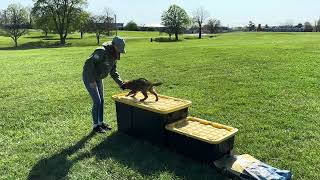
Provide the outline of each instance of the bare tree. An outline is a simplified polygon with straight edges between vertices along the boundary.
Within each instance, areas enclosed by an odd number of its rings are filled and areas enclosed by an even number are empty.
[[[33,22],[32,11],[32,7],[31,6],[27,6],[26,8],[28,16],[29,22],[30,23],[28,23],[30,28],[32,28]]]
[[[112,9],[108,8],[104,8],[103,12],[101,14],[97,15],[91,15],[89,18],[86,29],[87,29],[88,32],[91,32],[96,34],[97,42],[98,45],[100,42],[100,37],[103,35],[111,36],[112,35],[112,31],[115,27],[115,25],[114,21],[115,21],[114,17],[115,15]]]
[[[110,17],[108,17],[105,15],[94,15],[96,16],[91,16],[88,23],[88,31],[96,34],[97,42],[98,45],[100,42],[100,37],[104,34],[108,34],[110,33],[108,29],[109,24],[110,20]]]
[[[65,44],[65,42],[67,35],[68,35],[71,22],[71,20],[74,16],[78,14],[77,12],[81,11],[82,7],[86,5],[87,0],[34,0],[36,1],[34,5],[34,11],[46,12],[50,14],[53,19],[54,25],[57,32],[59,33],[60,37],[60,44]]]
[[[319,18],[316,22],[315,20],[315,31],[318,32],[320,31],[320,20]]]
[[[210,18],[212,19],[209,19],[207,24],[205,25],[207,29],[207,31],[208,29],[210,33],[218,33],[219,29],[221,25],[221,24],[220,20],[214,19],[215,18]]]
[[[196,23],[199,29],[199,39],[201,39],[202,33],[202,25],[204,22],[209,16],[208,10],[207,12],[203,7],[201,7],[197,9],[193,12],[193,22]]]
[[[14,42],[16,48],[18,45],[18,39],[23,35],[27,33],[27,28],[29,20],[27,9],[18,4],[10,4],[7,9],[2,11],[0,15],[0,24],[2,24],[4,30],[6,35],[10,37],[11,37]]]
[[[114,17],[115,15],[114,11],[110,8],[106,7],[106,9],[105,7],[103,13],[106,18],[105,20],[106,20],[105,22],[107,34],[107,36],[110,36],[113,29],[115,29]]]

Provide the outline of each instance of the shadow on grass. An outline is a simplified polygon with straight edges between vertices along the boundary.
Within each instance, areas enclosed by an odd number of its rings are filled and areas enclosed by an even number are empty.
[[[175,38],[161,37],[157,37],[159,38],[154,38],[154,41],[157,42],[179,42],[183,40],[175,40]]]
[[[44,37],[46,38],[43,38],[43,40],[60,40],[60,38]],[[70,37],[66,38],[66,40],[77,39],[82,39],[79,37]]]
[[[199,38],[198,36],[192,35],[185,35],[187,36],[180,37],[180,39],[179,40],[175,40],[175,38],[163,37],[152,38],[152,41],[159,42],[179,42],[185,40],[198,40]],[[213,38],[217,36],[215,35],[204,35],[203,34],[202,39]]]
[[[48,36],[43,35],[39,36],[29,36],[24,38],[35,39],[50,39],[56,37],[54,36]]]
[[[72,166],[79,161],[93,156],[100,161],[108,160],[110,157],[124,166],[139,172],[143,176],[153,176],[165,171],[175,175],[183,179],[216,179],[218,180],[229,179],[223,176],[214,169],[208,166],[183,157],[167,150],[161,147],[155,146],[140,140],[133,138],[121,133],[116,132],[108,136],[104,141],[103,141],[91,150],[91,153],[84,153],[71,160],[66,158],[71,155],[83,147],[86,141],[90,140],[93,135],[92,133],[82,138],[79,142],[72,146],[63,150],[59,153],[47,158],[40,160],[32,169],[29,174],[28,180],[41,179],[63,179],[67,178],[68,173]],[[116,173],[114,176],[117,177]]]
[[[28,36],[24,38],[32,39],[36,39],[51,40],[60,40],[60,38],[56,36],[51,35],[45,36],[46,35],[42,35],[38,36]],[[66,40],[71,39],[81,39],[81,37],[70,37],[66,38]]]
[[[34,180],[55,179],[63,179],[67,176],[70,169],[75,163],[87,157],[87,154],[82,154],[71,160],[68,159],[68,155],[69,156],[75,153],[84,146],[86,142],[90,140],[94,135],[93,131],[91,133],[86,136],[85,136],[78,142],[74,145],[65,149],[64,149],[60,152],[48,158],[41,159],[35,166],[34,165],[31,171],[30,171],[27,179],[30,180]]]
[[[38,41],[34,42],[30,42],[20,45],[22,46],[14,47],[0,47],[0,50],[25,50],[32,49],[49,48],[53,48],[66,47],[70,47],[71,45],[71,43],[67,43],[64,45],[62,45],[58,42],[60,41],[55,42],[45,41]]]
[[[187,40],[199,40],[199,36],[193,36],[189,35],[191,36],[184,36],[183,38]],[[201,39],[213,38],[217,37],[217,35],[203,35]]]
[[[199,163],[172,152],[163,147],[151,145],[151,144],[131,137],[121,133],[114,133],[102,142],[94,148],[92,150],[92,154],[94,154],[98,160],[105,160],[111,158],[124,165],[124,166],[137,171],[144,176],[153,176],[165,171],[175,175],[176,176],[181,177],[181,179],[222,179],[220,180],[227,179],[219,173],[214,169],[204,164]]]

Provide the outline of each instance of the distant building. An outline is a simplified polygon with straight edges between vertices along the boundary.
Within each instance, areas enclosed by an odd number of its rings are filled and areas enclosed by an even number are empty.
[[[124,27],[124,23],[117,23],[114,25],[118,28],[116,29],[123,29]]]
[[[159,24],[144,24],[140,26],[138,26],[138,27],[140,31],[163,31],[163,30],[165,27],[163,25]]]
[[[264,27],[263,26],[262,31],[269,32],[303,32],[307,31],[302,27],[292,26],[272,26],[270,27]]]
[[[124,23],[95,23],[99,26],[103,26],[106,27],[111,30],[114,30],[115,28],[115,27],[119,30],[123,30],[124,28]]]

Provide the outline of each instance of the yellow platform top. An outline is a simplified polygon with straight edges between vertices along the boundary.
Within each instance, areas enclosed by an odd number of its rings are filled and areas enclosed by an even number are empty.
[[[201,119],[193,117],[188,117],[179,121],[166,125],[166,129],[192,138],[212,144],[218,144],[225,140],[230,138],[234,136],[238,130],[238,129],[220,124]]]
[[[143,109],[162,114],[166,114],[180,110],[191,106],[191,101],[184,100],[176,98],[166,96],[158,94],[159,101],[155,101],[155,96],[152,94],[148,94],[148,98],[144,102],[140,102],[140,99],[143,99],[143,94],[139,92],[135,97],[125,96],[129,93],[123,93],[111,96],[115,101],[119,102],[133,106]]]

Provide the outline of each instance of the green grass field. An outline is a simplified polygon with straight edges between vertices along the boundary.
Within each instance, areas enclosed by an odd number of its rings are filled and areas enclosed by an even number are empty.
[[[141,38],[128,38],[127,51],[118,64],[118,69],[123,79],[145,77],[151,80],[160,80],[165,83],[157,89],[160,94],[191,100],[193,104],[189,115],[210,120],[235,127],[239,129],[235,143],[235,151],[239,154],[247,153],[275,167],[291,170],[296,179],[320,179],[319,170],[320,158],[320,102],[320,33],[230,33],[200,40],[194,39],[168,43],[150,42],[149,38],[159,36],[159,33],[119,32],[121,36]],[[28,44],[19,50],[13,49],[11,39],[0,36],[0,133],[0,179],[175,179],[227,179],[212,168],[200,164],[169,151],[116,132],[115,107],[110,95],[121,92],[109,76],[105,81],[106,118],[113,128],[112,132],[102,135],[91,135],[91,99],[84,88],[81,77],[82,67],[85,60],[96,47],[94,35],[85,35],[85,39],[79,39],[77,34],[67,41],[72,47],[45,48],[52,40],[43,40],[37,32],[21,38],[20,45]],[[30,50],[30,41],[35,44]]]

